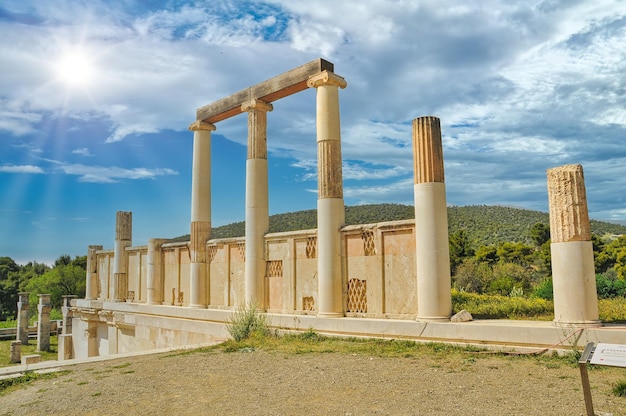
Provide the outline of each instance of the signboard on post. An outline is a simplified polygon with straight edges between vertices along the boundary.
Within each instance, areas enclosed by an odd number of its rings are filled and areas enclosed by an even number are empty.
[[[611,366],[626,367],[626,345],[617,344],[600,343],[596,346],[590,361],[590,364]]]

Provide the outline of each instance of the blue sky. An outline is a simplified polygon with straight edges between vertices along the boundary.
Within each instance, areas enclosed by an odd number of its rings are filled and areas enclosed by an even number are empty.
[[[0,0],[0,253],[22,263],[31,260],[51,262],[61,254],[84,255],[90,243],[113,248],[116,210],[133,210],[133,244],[144,245],[150,237],[173,237],[189,233],[192,135],[187,129],[197,108],[319,57],[335,63],[335,72],[347,79],[348,87],[340,92],[344,167],[344,194],[347,205],[384,202],[413,203],[411,119],[426,115],[440,116],[442,123],[448,204],[455,205],[497,204],[547,211],[546,168],[572,163],[583,164],[591,218],[626,222],[626,2],[617,0],[571,1],[455,1],[439,2],[387,0],[298,2],[285,0],[247,1],[49,0]],[[270,208],[271,214],[316,208],[315,92],[308,90],[274,103],[274,111],[268,114],[268,142],[270,174]],[[244,219],[246,115],[219,122],[213,135],[212,220],[215,227]]]

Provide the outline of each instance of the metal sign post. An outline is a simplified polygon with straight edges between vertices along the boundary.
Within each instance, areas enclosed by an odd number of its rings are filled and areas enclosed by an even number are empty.
[[[593,408],[592,398],[587,367],[587,363],[594,365],[601,365],[622,367],[626,367],[626,345],[599,343],[596,347],[594,342],[589,342],[586,346],[579,360],[579,365],[587,414],[587,416],[595,416]]]

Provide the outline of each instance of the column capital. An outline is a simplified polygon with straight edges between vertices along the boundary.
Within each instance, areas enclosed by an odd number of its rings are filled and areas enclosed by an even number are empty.
[[[310,88],[316,88],[320,86],[331,85],[337,86],[343,89],[347,86],[347,83],[343,77],[339,76],[332,72],[326,70],[310,77],[307,82],[307,86]]]
[[[246,102],[241,105],[241,111],[244,112],[259,111],[263,111],[267,112],[273,110],[273,105],[270,103],[259,99],[253,98]]]
[[[206,122],[199,120],[197,120],[189,125],[188,130],[193,131],[205,130],[206,131],[212,131],[216,130],[216,128],[214,124]]]

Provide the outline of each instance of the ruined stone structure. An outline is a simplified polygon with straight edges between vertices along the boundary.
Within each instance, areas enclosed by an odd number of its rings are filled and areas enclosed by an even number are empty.
[[[17,295],[19,296],[17,305],[18,309],[17,320],[17,338],[16,340],[21,342],[21,345],[28,345],[29,341],[28,322],[29,298],[29,292],[21,292]]]
[[[551,254],[554,299],[555,321],[560,324],[599,325],[599,321],[593,251],[588,213],[583,171],[582,165],[567,165],[548,169],[547,176],[550,216]]]
[[[267,312],[272,325],[287,330],[314,330],[329,334],[362,335],[469,343],[538,346],[558,345],[565,333],[553,323],[492,321],[466,323],[467,318],[450,320],[451,308],[449,253],[443,156],[440,121],[435,117],[420,117],[413,121],[415,220],[345,226],[344,219],[339,93],[348,83],[334,72],[333,63],[319,59],[198,109],[189,130],[193,131],[193,151],[190,242],[169,242],[164,239],[150,239],[147,246],[132,247],[131,213],[118,212],[114,250],[103,250],[101,246],[88,246],[87,299],[75,299],[67,312],[72,324],[59,359],[78,358],[201,344],[228,338],[225,325],[235,308],[252,304]],[[267,123],[275,101],[308,88],[316,89],[318,177],[317,229],[268,234],[268,200]],[[211,240],[211,135],[220,121],[246,112],[248,118],[248,156],[246,164],[246,237]],[[555,315],[560,323],[584,324],[584,341],[616,342],[624,332],[600,330],[585,324],[597,322],[597,307],[593,303],[595,291],[588,282],[588,259],[583,260],[582,272],[572,277],[582,253],[588,254],[588,234],[580,225],[552,224],[556,289],[566,294],[555,296]],[[585,201],[579,194],[574,205],[551,200],[551,214],[558,216]],[[563,198],[582,189],[578,185],[563,188]],[[587,220],[585,215],[572,211],[572,221],[576,224]]]
[[[50,294],[39,294],[39,302],[37,306],[38,310],[37,337],[37,351],[49,351],[50,347],[50,334],[51,328],[50,313],[52,308],[50,301]]]

